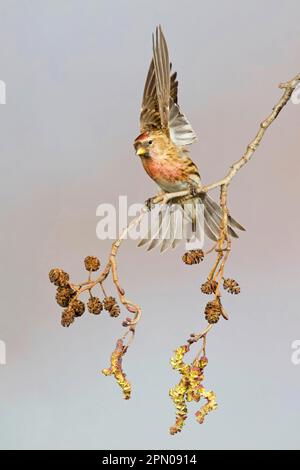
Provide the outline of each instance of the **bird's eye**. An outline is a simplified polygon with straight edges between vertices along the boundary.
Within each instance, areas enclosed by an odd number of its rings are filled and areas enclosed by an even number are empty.
[[[149,140],[148,143],[150,146],[153,142],[153,140]]]

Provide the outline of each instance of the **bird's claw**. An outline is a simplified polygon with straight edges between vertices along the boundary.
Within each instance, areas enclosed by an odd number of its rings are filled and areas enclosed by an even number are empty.
[[[165,197],[166,199],[166,194],[164,191],[160,191],[156,196],[150,198],[145,201],[145,204],[149,211],[154,208],[156,204],[161,203],[159,204],[163,204],[166,202]]]
[[[152,197],[148,198],[145,202],[145,204],[148,210],[150,211],[154,208],[155,204],[154,203],[155,197]]]
[[[190,193],[193,198],[194,198],[199,195],[198,190],[199,189],[195,186],[190,186]]]

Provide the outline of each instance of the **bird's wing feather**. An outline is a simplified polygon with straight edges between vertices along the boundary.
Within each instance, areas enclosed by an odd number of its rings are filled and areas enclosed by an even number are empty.
[[[142,133],[154,129],[158,129],[161,127],[161,123],[156,90],[156,84],[154,63],[152,58],[150,65],[145,84],[142,103],[140,119],[140,127]]]
[[[151,130],[156,129],[161,129],[161,120],[160,115],[157,95],[156,90],[156,85],[154,65],[153,59],[152,58],[150,65],[145,84],[142,102],[140,118],[140,125],[141,133]],[[171,75],[170,82],[170,90],[171,98],[172,102],[177,103],[178,84],[177,77],[177,73],[175,72]],[[172,64],[170,64],[170,72],[172,67]]]
[[[169,115],[170,93],[170,65],[167,45],[160,25],[156,30],[155,38],[153,34],[153,57],[156,81],[156,89],[162,130],[168,132],[169,124]]]
[[[180,112],[179,104],[173,103],[170,110],[169,125],[170,138],[176,146],[181,147],[194,143],[198,139],[191,125],[184,114]]]
[[[153,55],[148,72],[144,89],[140,118],[140,123],[141,133],[155,129],[160,129],[167,133],[176,146],[181,147],[191,144],[197,139],[196,135],[186,117],[180,110],[178,103],[178,86],[177,73],[175,72],[171,75],[172,64],[170,64],[167,44],[160,25],[156,30],[155,37],[153,34]]]

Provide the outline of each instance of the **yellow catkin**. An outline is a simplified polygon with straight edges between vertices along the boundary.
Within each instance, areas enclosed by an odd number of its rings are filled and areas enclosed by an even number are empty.
[[[189,346],[187,344],[176,349],[173,356],[170,361],[173,368],[179,371],[182,377],[179,383],[168,392],[176,408],[176,417],[175,424],[170,429],[170,434],[175,434],[181,431],[185,423],[188,414],[186,402],[190,402],[192,401],[199,402],[201,398],[206,399],[206,403],[196,414],[197,421],[202,424],[207,414],[211,411],[217,408],[216,397],[213,391],[206,391],[202,383],[204,379],[204,369],[209,361],[204,356],[199,359],[196,359],[191,365],[184,363],[183,359],[185,355],[189,350]]]
[[[171,359],[170,362],[173,369],[177,370],[181,373],[184,374],[188,373],[189,366],[187,365],[183,362],[183,358],[188,351],[189,351],[189,347],[186,345],[182,345],[184,346],[181,346],[175,350],[174,355]]]
[[[203,388],[201,391],[201,396],[207,400],[207,403],[195,414],[197,421],[201,424],[203,423],[205,418],[208,413],[216,409],[217,407],[216,396],[214,392],[212,391],[207,391]]]
[[[110,368],[102,369],[102,373],[107,376],[113,374],[117,382],[121,388],[123,392],[124,397],[126,400],[130,399],[131,393],[131,384],[127,381],[126,376],[122,369],[122,358],[126,351],[126,349],[124,346],[123,342],[120,338],[117,342],[116,347],[111,356],[111,364]]]
[[[170,390],[169,394],[172,399],[176,409],[176,420],[174,425],[170,429],[170,434],[174,435],[175,434],[181,431],[187,417],[187,408],[185,399],[185,395],[187,390],[188,385],[188,381],[186,377],[182,377],[181,381],[174,388]]]
[[[194,361],[190,369],[189,380],[189,385],[187,393],[187,400],[190,401],[194,401],[198,402],[199,401],[201,397],[200,393],[201,383],[204,379],[204,374],[203,370],[200,366],[199,361]]]

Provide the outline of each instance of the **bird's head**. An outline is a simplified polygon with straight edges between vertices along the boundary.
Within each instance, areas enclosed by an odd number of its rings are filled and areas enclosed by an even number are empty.
[[[145,157],[146,158],[151,156],[151,149],[152,149],[155,142],[155,138],[152,134],[148,132],[144,132],[137,137],[134,142],[134,147],[137,155],[141,157]]]

